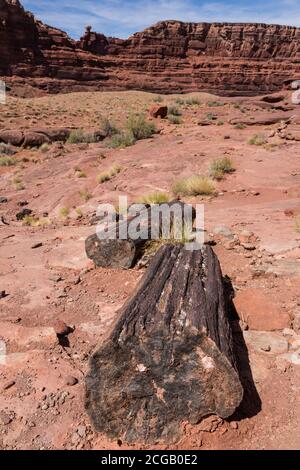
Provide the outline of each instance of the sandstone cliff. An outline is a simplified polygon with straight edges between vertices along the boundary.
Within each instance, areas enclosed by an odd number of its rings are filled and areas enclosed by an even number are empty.
[[[158,92],[184,92],[200,90],[213,91],[227,94],[236,93],[253,94],[281,90],[284,81],[294,78],[300,78],[300,28],[284,26],[259,24],[199,23],[184,23],[177,21],[163,21],[125,40],[106,37],[87,28],[85,35],[77,42],[68,37],[66,33],[37,21],[32,14],[25,11],[18,0],[0,0],[0,76],[6,76],[7,83],[19,83],[26,82],[50,92],[77,90],[89,87],[100,90],[140,89]]]

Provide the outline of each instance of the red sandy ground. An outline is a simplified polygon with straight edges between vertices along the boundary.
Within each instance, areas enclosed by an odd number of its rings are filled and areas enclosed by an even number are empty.
[[[40,150],[20,150],[16,155],[18,165],[0,169],[0,196],[8,197],[8,203],[0,205],[1,214],[9,225],[0,223],[0,291],[5,290],[8,295],[0,300],[0,336],[7,344],[7,363],[0,365],[0,449],[127,449],[125,443],[110,440],[94,431],[84,409],[84,380],[90,353],[106,334],[119,309],[132,292],[145,269],[136,268],[129,271],[95,269],[87,259],[84,250],[84,238],[96,230],[88,221],[100,202],[117,202],[117,196],[127,194],[131,202],[138,196],[155,191],[171,191],[172,182],[182,176],[207,173],[212,159],[227,155],[234,161],[236,171],[217,184],[218,197],[184,199],[188,202],[205,204],[206,230],[217,242],[215,249],[221,261],[223,272],[231,277],[236,291],[236,304],[240,315],[254,333],[258,330],[266,331],[277,345],[261,349],[254,340],[246,339],[253,383],[240,411],[228,422],[212,416],[196,426],[183,423],[181,441],[169,445],[158,443],[153,447],[167,449],[296,449],[300,447],[299,391],[300,381],[300,365],[292,364],[284,354],[287,349],[297,351],[295,343],[300,337],[291,331],[283,331],[283,327],[290,327],[300,304],[300,234],[296,231],[294,214],[300,213],[300,142],[267,137],[276,126],[253,126],[238,130],[227,121],[233,118],[272,115],[272,111],[261,110],[250,99],[241,104],[244,113],[232,104],[243,100],[212,97],[202,94],[198,106],[181,105],[183,124],[172,125],[166,120],[158,122],[159,134],[124,150],[110,150],[103,143],[84,145],[65,145],[65,153],[56,157],[53,148],[43,154]],[[100,116],[110,116],[121,126],[130,110],[146,110],[153,101],[153,95],[132,92],[128,93],[84,93],[22,100],[9,98],[7,106],[1,109],[1,127],[14,128],[41,125],[94,125]],[[16,220],[18,201],[25,201],[38,217],[48,212],[49,225],[36,227],[24,225]],[[253,232],[254,251],[249,251],[239,244],[230,244],[224,235],[213,235],[216,228],[225,225],[238,237],[244,229]],[[60,346],[52,326],[57,318],[74,327],[74,332],[68,336],[69,344]],[[121,173],[106,183],[96,185],[96,176],[114,164],[122,165]],[[197,124],[211,111],[225,124],[202,127]],[[256,134],[264,134],[269,142],[263,146],[248,145],[248,140]],[[86,203],[80,195],[79,190],[87,190],[92,196]],[[207,103],[211,99],[224,102],[224,106],[210,107]],[[26,189],[16,190],[13,181],[17,176]],[[67,379],[70,375],[78,379],[78,385],[67,386]],[[69,209],[69,215],[65,220],[59,216],[61,207]],[[85,173],[85,178],[76,177],[76,167]],[[79,219],[75,207],[82,209],[83,217]],[[165,97],[167,103],[174,103],[175,97]],[[35,250],[31,247],[40,241],[43,245]],[[133,448],[148,448],[138,443]]]

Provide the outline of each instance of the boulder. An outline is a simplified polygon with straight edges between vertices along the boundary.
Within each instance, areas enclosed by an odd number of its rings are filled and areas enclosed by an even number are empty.
[[[0,141],[5,142],[3,143],[10,144],[16,146],[21,146],[23,142],[24,138],[24,136],[22,132],[17,130],[3,130],[1,131],[0,132]]]
[[[168,113],[168,107],[164,105],[154,105],[150,108],[149,112],[150,116],[154,118],[161,118],[163,119],[167,117]]]
[[[40,134],[35,132],[26,132],[24,135],[24,140],[23,145],[25,148],[38,147],[39,147],[44,144],[48,144],[51,142],[49,138],[44,134]]]

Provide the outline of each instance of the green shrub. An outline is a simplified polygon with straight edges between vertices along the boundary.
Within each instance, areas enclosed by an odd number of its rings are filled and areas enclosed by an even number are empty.
[[[123,148],[131,146],[136,142],[136,139],[129,133],[122,133],[112,136],[107,145],[108,147],[113,148]]]
[[[178,125],[182,123],[182,119],[178,116],[172,115],[168,115],[168,118],[169,122],[175,125]]]
[[[237,129],[242,130],[246,128],[247,126],[244,124],[242,123],[238,123],[234,125],[234,128]]]
[[[234,172],[235,170],[232,160],[228,157],[223,157],[221,158],[216,159],[211,163],[210,170],[210,174],[213,178],[217,180],[221,180],[224,176],[224,174],[226,174]]]
[[[174,105],[170,105],[168,108],[168,115],[177,116],[181,116],[182,114],[178,107]]]
[[[200,105],[200,100],[198,98],[192,97],[190,98],[188,98],[185,102],[186,104],[191,106],[196,105]]]
[[[86,135],[83,130],[84,129],[78,129],[71,131],[71,132],[67,140],[67,143],[71,144],[84,143],[86,142]]]
[[[226,105],[224,104],[226,103],[215,101],[210,101],[206,104],[210,107],[218,107]]]
[[[162,97],[158,95],[159,96],[157,96],[152,100],[156,103],[161,103],[163,101]]]
[[[117,127],[107,118],[103,118],[101,122],[101,128],[103,131],[106,137],[111,137],[114,135],[119,133],[119,131]]]
[[[146,120],[145,115],[141,114],[137,114],[139,115],[132,115],[128,118],[127,125],[128,132],[132,135],[135,140],[140,140],[150,138],[156,131],[156,127],[154,123]]]
[[[184,196],[211,195],[214,192],[215,188],[213,181],[209,178],[205,176],[195,175],[189,177],[181,179],[173,184],[172,189],[174,195],[179,196],[179,195]]]

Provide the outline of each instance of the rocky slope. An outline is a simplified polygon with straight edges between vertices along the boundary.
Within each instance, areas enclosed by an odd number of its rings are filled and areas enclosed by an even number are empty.
[[[279,90],[285,80],[300,77],[300,28],[284,26],[259,24],[234,24],[182,23],[178,21],[167,21],[161,22],[125,40],[110,38],[87,29],[81,40],[77,42],[68,37],[66,33],[37,21],[32,14],[25,11],[18,0],[0,0],[0,75],[5,76],[8,83],[27,83],[51,92],[77,90],[89,87],[100,90],[139,89],[161,92],[185,92],[199,90],[208,90],[226,94],[239,93],[250,94]]]

